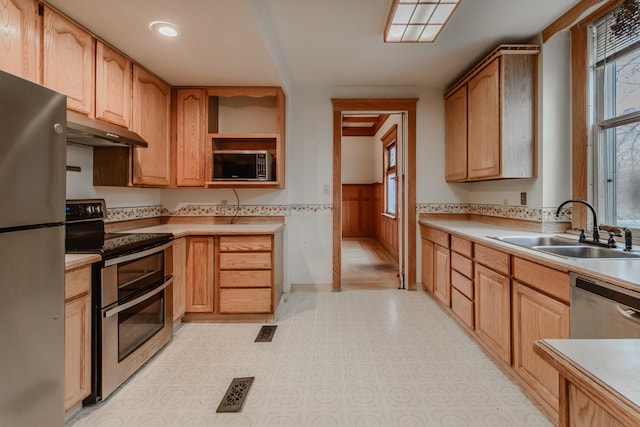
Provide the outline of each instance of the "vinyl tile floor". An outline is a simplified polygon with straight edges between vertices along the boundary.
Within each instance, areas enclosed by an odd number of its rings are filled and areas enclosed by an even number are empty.
[[[233,426],[260,427],[407,426],[553,426],[513,382],[507,378],[455,322],[426,293],[390,289],[333,291],[293,291],[281,305],[273,342],[254,343],[262,324],[218,323],[188,323],[181,326],[172,341],[108,399],[95,406],[83,409],[66,424],[74,427],[121,426]],[[255,376],[241,413],[215,413],[232,378]]]

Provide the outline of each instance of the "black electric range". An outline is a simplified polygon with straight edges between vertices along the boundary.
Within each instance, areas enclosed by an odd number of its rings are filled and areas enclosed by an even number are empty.
[[[173,238],[172,233],[105,233],[104,222],[107,214],[105,201],[101,199],[85,199],[81,200],[67,200],[66,207],[65,234],[65,253],[87,253],[100,254],[103,259],[107,259],[140,251],[167,243]]]

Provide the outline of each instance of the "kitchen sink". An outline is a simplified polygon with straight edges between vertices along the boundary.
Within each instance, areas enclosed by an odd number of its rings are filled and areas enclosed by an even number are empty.
[[[540,246],[532,247],[532,249],[551,254],[572,258],[605,259],[640,259],[640,253],[626,252],[619,249],[607,248],[584,245],[578,245],[576,246]]]
[[[506,236],[502,237],[491,237],[504,242],[526,247],[545,246],[562,246],[579,245],[578,240],[574,240],[557,236]]]
[[[499,237],[487,236],[489,237],[504,242],[524,247],[545,253],[573,259],[607,259],[611,260],[628,259],[640,259],[640,252],[626,252],[619,248],[609,248],[589,245],[573,239],[557,236],[507,236]]]

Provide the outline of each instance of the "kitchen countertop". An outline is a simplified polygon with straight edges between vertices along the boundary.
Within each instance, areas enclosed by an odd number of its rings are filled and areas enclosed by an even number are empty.
[[[439,229],[446,232],[454,234],[497,249],[507,250],[513,254],[564,271],[581,273],[591,277],[603,280],[629,289],[640,290],[640,258],[623,260],[599,259],[600,260],[588,259],[576,260],[544,253],[531,249],[493,239],[487,236],[499,237],[513,235],[522,236],[557,235],[577,240],[578,236],[570,234],[558,233],[546,233],[527,231],[520,229],[489,224],[477,221],[440,219],[422,219],[418,222],[423,225]]]
[[[165,224],[133,229],[122,230],[122,232],[143,233],[171,233],[177,238],[184,237],[190,235],[225,235],[240,234],[244,235],[251,234],[274,234],[286,226],[282,223],[249,223],[227,224],[209,224],[185,223],[183,224]]]
[[[623,413],[637,424],[640,419],[640,384],[637,379],[640,372],[640,340],[636,339],[545,339],[535,343],[535,351],[542,357],[554,366],[562,375],[579,388],[584,390],[590,395],[594,394],[602,400],[599,404],[604,408],[609,410],[616,408],[615,414]]]
[[[101,256],[98,254],[65,254],[65,271],[67,271],[97,262],[101,261]]]

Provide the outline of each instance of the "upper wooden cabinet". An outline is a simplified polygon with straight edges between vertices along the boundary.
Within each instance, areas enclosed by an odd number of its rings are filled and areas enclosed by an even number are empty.
[[[169,186],[171,169],[170,164],[171,159],[170,152],[170,121],[171,117],[170,87],[160,79],[134,64],[133,69],[133,121],[132,130],[140,135],[149,144],[147,148],[133,148],[133,184],[145,186]]]
[[[467,177],[467,86],[465,85],[452,94],[445,102],[445,155],[446,161],[445,165],[446,181],[464,181]]]
[[[206,138],[206,93],[204,89],[178,89],[175,93],[175,118],[176,138],[175,142],[176,148],[175,152],[176,168],[176,186],[181,187],[204,187],[206,179],[206,165],[208,161],[205,148]]]
[[[67,95],[67,104],[68,108],[90,116],[94,116],[95,68],[95,39],[90,34],[70,20],[45,6],[44,17],[44,30],[43,85],[47,87]]]
[[[39,4],[33,0],[2,0],[0,4],[0,69],[7,72],[39,84],[42,84],[41,65],[41,18],[38,12]]]
[[[132,63],[129,59],[100,41],[96,42],[96,86],[95,90],[96,118],[127,128],[131,128],[132,82]]]
[[[446,181],[470,181],[515,178],[530,178],[535,176],[535,162],[537,63],[538,46],[526,45],[502,45],[497,48],[449,89],[445,95],[446,149]]]

